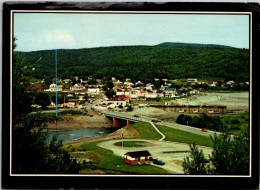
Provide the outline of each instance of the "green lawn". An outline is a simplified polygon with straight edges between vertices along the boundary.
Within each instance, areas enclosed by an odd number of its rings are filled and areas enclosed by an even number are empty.
[[[213,141],[208,137],[203,136],[187,132],[175,129],[165,126],[160,125],[156,124],[157,128],[167,137],[163,140],[169,141],[192,144],[195,143],[196,143],[196,145],[206,146],[211,147],[213,147]]]
[[[126,174],[171,174],[167,171],[162,169],[155,166],[149,165],[130,165],[126,164],[122,158],[122,157],[114,155],[112,151],[97,146],[98,142],[99,143],[103,141],[94,141],[96,142],[91,142],[81,145],[81,148],[94,151],[102,155],[101,161],[95,164],[89,165],[86,166],[93,169],[99,169],[117,171],[122,172]]]
[[[124,145],[122,146],[127,147],[144,147],[146,146],[142,144],[146,142],[142,141],[126,141],[124,140],[123,139],[123,143],[122,142],[122,141],[118,142],[115,143],[116,146],[120,146],[121,148],[122,144]]]

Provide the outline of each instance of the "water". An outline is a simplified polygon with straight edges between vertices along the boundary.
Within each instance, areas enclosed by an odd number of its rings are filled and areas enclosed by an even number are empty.
[[[108,134],[112,131],[108,128],[99,128],[97,129],[88,128],[84,129],[75,130],[63,131],[56,131],[48,132],[48,136],[46,142],[49,143],[54,135],[56,135],[59,141],[61,139],[63,142],[72,141],[87,137],[91,137],[98,136],[106,134]]]

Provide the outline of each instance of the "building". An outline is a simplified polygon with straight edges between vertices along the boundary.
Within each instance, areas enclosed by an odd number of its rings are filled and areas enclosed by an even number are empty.
[[[187,82],[193,82],[197,83],[197,78],[189,78],[188,77]]]
[[[72,87],[70,87],[70,90],[77,90],[77,91],[85,89],[85,88],[81,83],[77,83]]]
[[[115,105],[112,107],[116,107],[121,106],[125,107],[127,102],[126,103],[126,99],[115,99],[117,98],[113,99],[107,100],[106,104],[109,105]]]
[[[126,100],[129,104],[130,100],[130,92],[121,91],[117,91],[115,97],[115,98],[120,99],[126,99]]]
[[[127,152],[125,155],[125,163],[132,165],[134,165],[148,163],[152,160],[151,157],[151,153],[150,155],[149,151],[145,150],[146,151],[139,151],[131,152]]]
[[[96,95],[100,94],[100,89],[98,88],[88,88],[88,93],[92,95]]]
[[[49,88],[50,89],[44,89],[44,91],[55,92],[56,92],[56,83],[55,85],[54,83],[50,85]],[[63,89],[62,90],[62,85],[57,85],[57,91],[62,91]]]

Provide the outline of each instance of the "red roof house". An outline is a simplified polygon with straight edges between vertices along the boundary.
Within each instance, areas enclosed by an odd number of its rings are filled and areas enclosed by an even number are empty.
[[[125,163],[132,165],[134,165],[148,163],[151,161],[151,154],[146,150],[144,151],[139,151],[131,152],[127,152],[125,155]]]

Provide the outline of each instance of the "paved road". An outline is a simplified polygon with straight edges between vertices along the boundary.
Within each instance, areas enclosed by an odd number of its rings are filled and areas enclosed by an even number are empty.
[[[211,137],[209,136],[214,136],[215,133],[218,134],[220,133],[208,130],[207,132],[202,132],[201,129],[185,125],[178,124],[174,122],[170,122],[162,121],[160,122],[155,122],[157,123],[161,125],[162,125],[176,129],[192,133],[204,136]],[[152,118],[144,116],[135,117],[130,113],[124,113],[112,111],[103,111],[102,113],[106,115],[113,116],[118,118],[127,119],[131,120],[136,121],[152,122],[152,120],[157,120],[156,118]],[[155,123],[154,121],[153,123]]]

